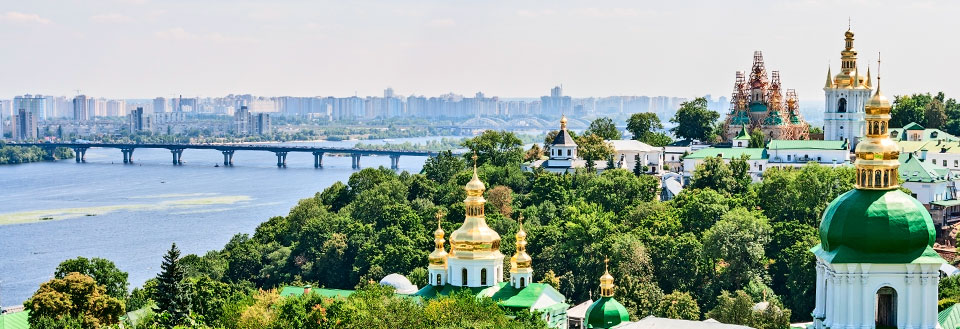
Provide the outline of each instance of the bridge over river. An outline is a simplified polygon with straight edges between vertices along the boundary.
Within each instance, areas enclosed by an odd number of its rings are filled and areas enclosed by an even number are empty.
[[[133,163],[133,154],[135,149],[145,148],[162,149],[169,149],[172,155],[172,165],[183,165],[182,157],[184,150],[192,149],[201,150],[213,150],[221,152],[224,158],[223,166],[233,166],[233,154],[237,151],[262,151],[276,153],[278,167],[286,167],[287,153],[296,152],[312,153],[314,158],[314,168],[323,168],[323,156],[328,153],[337,154],[349,154],[352,158],[352,165],[353,169],[359,169],[361,156],[375,155],[391,157],[391,169],[398,169],[400,156],[435,156],[438,152],[432,151],[402,150],[366,149],[335,147],[286,146],[263,144],[195,144],[173,143],[145,143],[141,144],[127,143],[79,143],[70,142],[66,143],[7,143],[7,145],[18,146],[36,146],[44,149],[52,156],[54,148],[63,147],[74,149],[76,163],[85,162],[85,155],[88,148],[112,148],[121,150],[124,163]],[[454,151],[455,155],[463,152]]]

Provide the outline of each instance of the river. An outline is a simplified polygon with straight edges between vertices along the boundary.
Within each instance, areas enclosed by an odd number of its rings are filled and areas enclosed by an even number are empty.
[[[214,167],[223,161],[222,153],[214,150],[184,150],[184,166],[172,166],[170,152],[164,149],[137,149],[134,154],[135,164],[123,165],[120,150],[94,148],[87,151],[85,163],[79,164],[72,160],[0,166],[0,306],[18,305],[31,296],[41,283],[50,279],[56,267],[61,261],[79,256],[107,258],[128,274],[131,290],[159,272],[163,255],[175,242],[184,255],[219,249],[236,233],[253,233],[257,225],[273,216],[284,216],[299,200],[314,195],[337,181],[346,181],[353,172],[350,156],[324,156],[324,168],[315,170],[311,153],[289,153],[286,168],[276,168],[276,156],[271,152],[239,151],[234,154],[234,167]],[[426,157],[403,156],[400,160],[400,170],[419,172]],[[361,167],[389,167],[389,157],[365,156],[361,160]],[[357,141],[299,143],[295,145],[312,145],[352,147]],[[442,137],[396,138],[389,143],[421,143]],[[366,140],[367,144],[382,144],[384,140]]]

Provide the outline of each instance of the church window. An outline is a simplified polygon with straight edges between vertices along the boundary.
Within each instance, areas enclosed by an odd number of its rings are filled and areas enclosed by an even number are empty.
[[[945,167],[947,166],[947,162],[944,158],[944,160],[942,160],[942,166]]]
[[[468,269],[464,268],[462,270],[462,282],[461,282],[463,286],[467,286],[468,275],[467,270]]]
[[[890,186],[890,179],[889,172],[888,170],[884,170],[884,175],[883,186],[885,187]]]
[[[572,152],[569,148],[567,151],[567,156],[571,156]]]
[[[845,98],[840,98],[840,100],[838,102],[838,112],[843,113],[847,112],[846,111],[847,102]]]
[[[881,122],[880,125],[880,134],[885,134],[886,132],[886,122]]]
[[[520,280],[520,286],[521,288],[525,287],[525,278],[521,277]]]
[[[483,285],[483,286],[487,285],[487,272],[485,268],[483,269],[481,269],[481,285]]]
[[[875,170],[874,173],[874,187],[880,187],[881,185],[881,175],[882,177],[880,170]]]
[[[436,285],[440,285],[441,283],[441,275],[439,274],[436,275],[436,279],[435,283]]]

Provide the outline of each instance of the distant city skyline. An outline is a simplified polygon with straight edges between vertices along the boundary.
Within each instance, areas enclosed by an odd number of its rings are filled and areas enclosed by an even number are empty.
[[[418,0],[349,2],[268,1],[104,0],[70,1],[8,1],[0,12],[0,36],[11,46],[0,54],[0,99],[26,94],[73,96],[79,92],[94,97],[141,99],[184,97],[217,97],[233,93],[280,96],[376,96],[389,86],[399,95],[439,95],[451,92],[470,96],[478,91],[503,98],[527,98],[544,96],[550,86],[563,84],[565,94],[576,98],[621,95],[664,95],[687,98],[710,94],[716,99],[731,94],[735,72],[749,66],[753,50],[762,50],[769,65],[780,69],[784,83],[796,89],[802,102],[824,99],[822,88],[828,64],[837,72],[847,21],[851,18],[861,65],[876,68],[877,52],[883,52],[883,90],[889,94],[945,91],[948,97],[960,97],[960,86],[951,80],[960,73],[952,54],[960,53],[960,44],[951,41],[951,31],[960,31],[960,22],[950,17],[960,10],[960,3],[947,1],[741,1],[736,3],[703,1],[676,3],[623,1],[519,3],[504,1],[452,2]]]

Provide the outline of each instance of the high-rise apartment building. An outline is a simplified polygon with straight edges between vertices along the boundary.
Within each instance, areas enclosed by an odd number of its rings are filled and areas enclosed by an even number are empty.
[[[37,119],[32,112],[26,109],[19,109],[17,114],[14,118],[13,122],[14,130],[13,139],[20,140],[32,140],[37,138]]]
[[[128,124],[130,132],[135,133],[151,130],[151,126],[152,121],[150,117],[144,114],[144,110],[143,107],[137,107],[136,109],[129,111],[131,112],[127,115],[128,119]]]
[[[158,97],[153,100],[153,113],[163,113],[167,112],[167,99],[163,97]]]
[[[240,135],[261,135],[271,133],[271,124],[269,114],[265,113],[251,113],[247,106],[240,106],[240,108],[234,112],[234,133]]]
[[[41,95],[32,95],[28,94],[23,96],[15,96],[13,104],[15,110],[24,109],[32,113],[33,117],[41,120],[46,119],[47,111],[46,105],[47,101],[45,97]]]
[[[90,113],[88,110],[88,100],[87,96],[83,95],[77,95],[72,99],[73,107],[73,117],[75,121],[81,122],[90,120]]]

